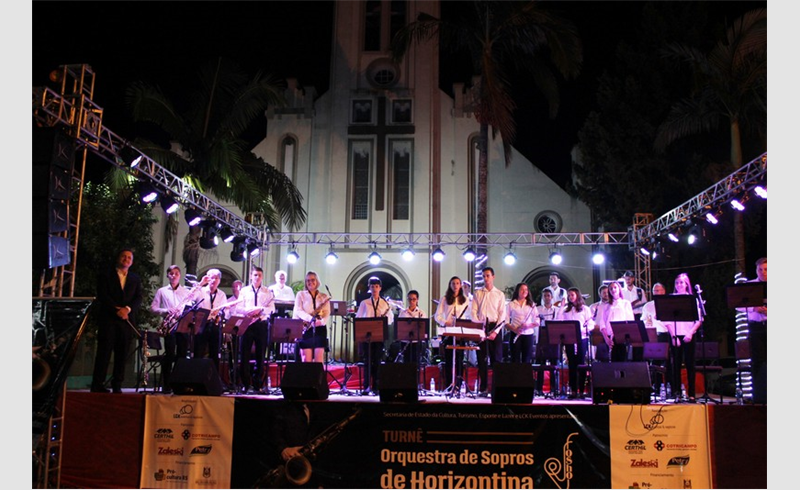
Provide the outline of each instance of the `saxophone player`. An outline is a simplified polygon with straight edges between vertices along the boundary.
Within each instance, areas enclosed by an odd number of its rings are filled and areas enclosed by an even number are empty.
[[[166,273],[169,284],[157,290],[150,306],[150,311],[166,319],[169,316],[176,317],[180,314],[192,295],[192,291],[181,285],[181,268],[176,265],[169,265]],[[171,393],[170,380],[172,367],[178,356],[186,357],[188,350],[188,337],[184,334],[164,331],[164,346],[165,352],[162,364],[162,393]]]

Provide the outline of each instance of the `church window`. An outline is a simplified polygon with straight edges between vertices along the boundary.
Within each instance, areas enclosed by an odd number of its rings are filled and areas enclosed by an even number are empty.
[[[357,99],[352,101],[352,124],[371,124],[373,121],[373,103],[371,99]]]
[[[554,211],[546,210],[539,213],[534,219],[534,228],[537,233],[560,233],[562,229],[563,223],[561,216]]]
[[[392,123],[397,124],[410,124],[413,122],[412,113],[412,101],[409,99],[401,99],[392,101]]]
[[[381,9],[382,5],[380,0],[370,0],[365,3],[364,51],[379,51],[381,48]]]
[[[404,0],[391,0],[391,7],[390,30],[390,42],[401,28],[402,29],[406,24],[406,14],[407,2]]]
[[[408,220],[410,214],[411,192],[411,174],[412,140],[393,140],[391,144],[391,163],[393,171],[392,179],[393,219],[398,220]]]
[[[371,142],[367,141],[352,141],[350,148],[350,156],[352,172],[352,208],[351,217],[355,220],[367,219],[369,208],[370,170],[372,149]]]

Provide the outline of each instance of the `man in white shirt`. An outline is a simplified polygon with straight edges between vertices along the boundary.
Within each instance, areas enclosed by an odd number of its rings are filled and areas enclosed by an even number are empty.
[[[163,317],[162,326],[167,331],[170,325],[166,323],[167,317],[176,318],[180,315],[184,307],[190,303],[191,290],[181,285],[181,268],[176,265],[170,265],[167,270],[167,277],[169,284],[157,290],[150,307],[151,312]],[[164,331],[164,359],[161,364],[162,372],[161,380],[163,393],[171,393],[170,379],[172,368],[178,356],[186,357],[188,346],[186,335],[175,332]]]
[[[622,297],[631,302],[631,306],[636,320],[640,319],[643,307],[646,302],[646,298],[643,290],[635,285],[635,277],[633,271],[626,271],[623,275],[625,283],[625,287],[622,288]]]
[[[754,403],[767,404],[767,300],[765,296],[763,306],[750,307],[746,308],[748,320],[751,361],[752,379],[753,384],[752,399]],[[756,260],[756,270],[757,278],[747,282],[767,282],[767,257]]]
[[[259,267],[252,267],[250,284],[242,289],[240,296],[243,300],[241,304],[244,315],[255,318],[255,322],[250,325],[247,330],[241,337],[240,349],[242,391],[263,392],[264,374],[264,365],[269,329],[268,320],[271,314],[275,309],[273,292],[262,286],[263,276],[263,270]],[[255,344],[256,380],[252,380],[252,373],[249,361],[254,357],[250,352]]]
[[[369,277],[368,286],[370,293],[369,297],[361,301],[355,318],[375,318],[386,317],[388,326],[395,322],[392,307],[380,294],[382,287],[382,281],[377,277]],[[361,342],[358,347],[365,365],[364,376],[363,394],[377,394],[378,384],[378,367],[381,362],[383,355],[384,342]]]
[[[474,297],[471,307],[471,315],[472,321],[484,324],[487,336],[499,325],[505,322],[507,313],[505,293],[494,287],[494,270],[490,267],[486,267],[482,270],[484,282],[484,287],[474,291]],[[478,372],[480,380],[479,396],[488,397],[488,367],[489,361],[493,365],[503,362],[503,350],[502,335],[498,333],[493,340],[487,338],[480,342],[478,354]]]
[[[551,291],[553,304],[557,307],[561,307],[566,301],[567,292],[565,288],[559,286],[560,280],[560,276],[557,271],[552,271],[549,276],[549,285],[543,289]],[[540,304],[544,306],[544,294]]]

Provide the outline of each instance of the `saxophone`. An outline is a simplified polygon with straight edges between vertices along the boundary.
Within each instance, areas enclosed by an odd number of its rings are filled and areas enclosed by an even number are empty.
[[[142,373],[143,385],[145,388],[148,384],[149,379],[148,364],[148,359],[150,354],[147,339],[147,330],[141,330],[142,348]]]
[[[552,457],[547,459],[544,464],[545,471],[559,489],[569,489],[570,482],[573,476],[572,465],[572,452],[570,448],[572,437],[579,434],[576,432],[569,435],[563,447],[563,463],[556,458]],[[566,481],[565,487],[560,485]],[[559,474],[563,472],[563,475]]]
[[[275,467],[261,477],[256,483],[254,488],[287,488],[290,484],[296,486],[305,485],[310,479],[312,475],[312,466],[310,461],[315,459],[320,448],[339,435],[349,423],[360,414],[362,408],[356,408],[353,413],[344,419],[330,426],[304,446],[300,451],[299,455],[290,459],[283,464]]]

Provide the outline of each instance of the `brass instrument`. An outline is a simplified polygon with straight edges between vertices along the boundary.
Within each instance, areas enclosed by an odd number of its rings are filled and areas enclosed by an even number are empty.
[[[339,435],[349,423],[360,414],[362,408],[356,408],[353,413],[341,421],[330,426],[300,449],[300,454],[290,459],[283,464],[275,467],[261,477],[256,483],[254,488],[287,488],[288,484],[299,486],[306,484],[311,478],[313,469],[310,461],[315,459],[320,448]]]
[[[310,326],[311,327],[314,322],[319,316],[320,313],[326,304],[330,301],[332,296],[329,295],[328,297],[324,298],[320,305],[311,313],[312,319],[310,322],[304,322],[303,335],[307,330]]]
[[[572,465],[572,452],[570,448],[572,437],[579,434],[575,432],[569,435],[563,447],[563,456],[561,461],[554,457],[548,458],[544,463],[544,470],[559,489],[569,489],[570,482],[573,476]],[[565,486],[560,485],[566,482]]]
[[[148,383],[149,379],[148,366],[149,349],[147,341],[147,331],[143,330],[141,333],[142,345],[142,372],[143,386],[146,387]]]

